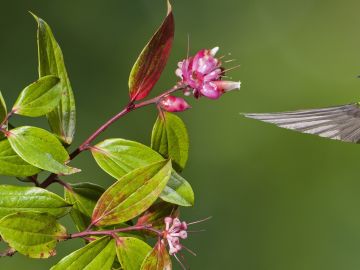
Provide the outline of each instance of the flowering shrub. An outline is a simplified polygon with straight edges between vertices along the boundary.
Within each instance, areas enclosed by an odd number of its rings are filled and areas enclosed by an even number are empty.
[[[129,78],[129,102],[123,109],[100,127],[72,152],[68,152],[75,133],[76,112],[74,96],[64,63],[63,54],[48,24],[33,14],[38,24],[38,37],[39,79],[25,88],[9,111],[0,92],[0,174],[14,177],[33,186],[20,186],[0,185],[0,236],[9,246],[1,255],[10,256],[17,252],[32,258],[47,258],[55,255],[58,242],[79,238],[83,239],[87,245],[62,259],[50,269],[56,270],[63,269],[123,269],[127,270],[150,269],[172,269],[171,255],[177,259],[181,266],[185,268],[179,253],[184,250],[194,253],[182,244],[188,236],[188,226],[199,222],[187,223],[179,219],[180,207],[194,206],[194,194],[190,184],[180,174],[187,162],[189,147],[188,134],[184,122],[172,112],[180,112],[191,108],[184,98],[174,95],[178,93],[216,99],[226,92],[240,87],[240,83],[222,80],[226,70],[222,67],[221,60],[215,56],[219,48],[201,50],[194,56],[180,62],[175,74],[181,78],[172,88],[153,98],[146,99],[164,69],[171,50],[174,34],[174,17],[169,3],[166,18],[141,53],[134,65]],[[136,142],[118,138],[111,138],[94,144],[95,140],[113,123],[127,114],[142,107],[156,105],[160,113],[152,130],[151,147]],[[79,183],[71,184],[66,181],[66,175],[80,173],[80,169],[71,166],[71,161],[84,151],[90,152],[100,168],[114,178],[114,184],[107,189],[92,183]],[[34,117],[47,116],[51,131],[31,126],[13,127],[10,120],[16,115]],[[70,234],[57,220],[68,213],[71,217],[78,231]],[[64,198],[45,189],[56,182],[64,187]],[[48,176],[43,182],[37,177],[40,173]],[[155,238],[155,246],[151,247],[147,241]]]

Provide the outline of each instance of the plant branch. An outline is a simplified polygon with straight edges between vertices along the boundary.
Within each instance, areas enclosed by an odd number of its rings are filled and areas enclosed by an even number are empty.
[[[142,231],[142,230],[154,232],[159,236],[163,235],[162,234],[162,232],[156,229],[152,228],[152,226],[150,225],[136,225],[134,226],[133,226],[111,230],[95,231],[85,231],[68,235],[65,239],[84,238],[93,235],[107,235],[112,236],[117,233],[121,232],[138,231]]]
[[[0,124],[0,128],[3,129],[3,126],[8,122],[11,117],[16,112],[13,110],[9,112]]]
[[[70,160],[74,159],[75,157],[83,151],[88,149],[90,144],[102,133],[110,126],[119,119],[123,117],[125,115],[132,111],[149,105],[158,103],[163,97],[168,95],[176,91],[184,89],[182,85],[176,85],[176,86],[172,88],[160,95],[156,97],[142,102],[137,104],[130,102],[124,109],[114,116],[101,126],[92,134],[75,150],[70,154]]]
[[[30,176],[29,178],[31,181],[31,183],[32,181],[37,188],[38,186],[39,188],[40,184],[37,179],[37,175],[32,175],[34,176]]]
[[[70,191],[72,191],[72,187],[66,182],[58,178],[58,175],[54,174],[51,174],[45,181],[40,184],[38,184],[38,186],[45,189],[46,188],[50,185],[54,183],[57,183],[61,185],[65,188]]]
[[[179,84],[157,96],[151,99],[146,100],[136,104],[131,102],[122,110],[111,118],[101,126],[93,133],[77,148],[69,155],[70,157],[69,161],[74,159],[76,157],[82,152],[89,149],[91,143],[101,134],[115,122],[130,112],[149,105],[153,104],[157,104],[160,100],[166,96],[171,94],[177,91],[184,89],[184,85]],[[51,174],[45,181],[38,186],[43,187],[41,188],[46,188],[53,183],[57,182],[65,186],[66,182],[58,182],[56,174]]]

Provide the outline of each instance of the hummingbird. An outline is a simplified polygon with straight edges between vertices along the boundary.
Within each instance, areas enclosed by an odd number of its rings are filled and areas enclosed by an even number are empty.
[[[312,134],[331,139],[354,143],[360,143],[360,103],[352,103],[352,104],[316,109],[309,109],[293,111],[273,113],[245,113],[245,117],[251,118],[274,124],[280,127],[297,131],[303,133]]]

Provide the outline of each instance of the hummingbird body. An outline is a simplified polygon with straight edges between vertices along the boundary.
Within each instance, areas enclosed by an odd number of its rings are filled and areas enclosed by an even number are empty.
[[[280,127],[298,131],[303,133],[312,134],[336,140],[354,143],[360,143],[360,107],[359,103],[353,103],[353,104],[317,109],[301,110],[288,112],[272,113],[256,113],[244,114],[246,117],[255,119],[274,124]]]

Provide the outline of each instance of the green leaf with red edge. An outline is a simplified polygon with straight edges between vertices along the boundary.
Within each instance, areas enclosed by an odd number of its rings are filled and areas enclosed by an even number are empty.
[[[177,217],[179,214],[179,210],[177,205],[176,205],[161,201],[154,203],[147,211],[140,216],[137,222],[137,225],[150,225],[154,228],[161,230],[163,230],[165,226],[165,222],[164,221],[165,217]],[[149,232],[146,233],[149,234],[153,235],[153,233]]]
[[[118,180],[120,178],[125,174],[134,169],[139,168],[164,159],[161,155],[149,147],[137,142],[121,139],[108,139],[98,144],[91,148],[92,155],[100,167],[106,172]],[[194,205],[194,193],[190,184],[174,170],[173,171],[167,185],[160,196],[161,199],[167,202],[183,206],[190,206]]]
[[[75,99],[65,66],[63,54],[59,45],[56,40],[50,27],[44,20],[32,14],[38,24],[37,34],[38,52],[38,65],[39,77],[43,77],[49,75],[53,75],[58,76],[61,80],[61,84],[62,94],[61,99],[58,105],[54,110],[47,114],[49,124],[52,130],[59,138],[62,142],[68,145],[72,143],[75,131],[76,119],[76,112]]]
[[[171,259],[164,243],[160,240],[161,241],[158,241],[153,249],[147,256],[143,262],[141,266],[140,270],[171,270],[172,266]]]
[[[40,78],[40,79],[26,87],[20,94],[12,110],[15,114],[32,117],[36,117],[44,115],[52,111],[58,105],[60,100],[62,96],[62,91],[60,81],[58,77],[51,75]]]
[[[151,148],[160,153],[163,157],[170,158],[173,162],[174,168],[178,171],[182,171],[184,168],[188,159],[189,145],[189,138],[187,130],[185,125],[181,118],[174,114],[168,112],[164,112],[159,115],[154,125],[152,133],[151,142]]]
[[[115,245],[114,240],[106,236],[94,241],[90,243],[84,247],[72,253],[64,258],[51,268],[51,270],[111,270],[116,254]]]
[[[66,175],[75,173],[80,171],[79,169],[73,168],[64,164],[69,160],[69,155],[58,139],[52,134],[44,129],[28,126],[23,126],[10,130],[6,135],[13,149],[20,157],[33,166],[58,174],[62,174]]]
[[[112,225],[127,221],[137,216],[142,213],[151,206],[158,197],[166,185],[171,173],[171,161],[167,161],[165,160],[134,170],[125,175],[105,191],[96,204],[92,217],[92,224],[97,226]]]
[[[116,247],[117,257],[121,265],[123,270],[139,270],[144,260],[147,255],[152,249],[148,244],[141,240],[137,238],[131,237],[119,237],[116,242]]]
[[[85,230],[91,223],[91,219],[92,213],[98,200],[104,192],[105,190],[104,188],[98,185],[90,183],[78,183],[76,184],[71,184],[72,190],[65,189],[65,200],[69,203],[73,205],[71,210],[70,215],[78,230],[81,231]]]
[[[58,241],[63,240],[66,236],[66,230],[62,225],[57,222],[55,217],[47,213],[33,212],[20,212],[8,215],[0,220],[0,234],[2,239],[9,244],[9,246],[13,248],[20,253],[32,258],[47,258],[56,254],[55,248]]]
[[[129,91],[131,101],[140,100],[146,97],[150,92],[159,79],[165,67],[170,54],[171,49],[174,36],[174,19],[170,3],[168,1],[168,8],[167,15],[162,24],[141,52],[131,71],[129,79]]]

